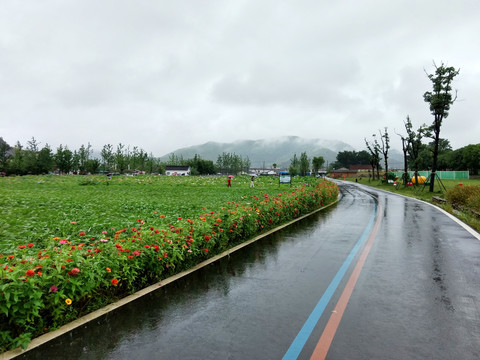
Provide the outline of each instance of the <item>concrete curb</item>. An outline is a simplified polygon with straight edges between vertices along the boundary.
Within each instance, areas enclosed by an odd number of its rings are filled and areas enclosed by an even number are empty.
[[[0,360],[8,360],[21,355],[54,339],[106,314],[123,306],[141,297],[157,290],[164,286],[177,280],[224,257],[229,255],[242,248],[290,225],[338,203],[339,197],[337,200],[326,206],[320,208],[271,230],[255,237],[217,255],[204,261],[189,269],[167,278],[158,283],[147,287],[114,303],[108,305],[73,321],[63,326],[58,329],[35,338],[31,341],[26,349],[17,348],[0,354]]]

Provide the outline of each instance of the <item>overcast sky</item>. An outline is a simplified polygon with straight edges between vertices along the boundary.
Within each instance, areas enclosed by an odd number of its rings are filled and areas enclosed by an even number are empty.
[[[358,150],[364,150],[364,139],[388,126],[393,147],[400,149],[400,139],[394,132],[404,133],[403,122],[408,114],[416,128],[434,120],[422,95],[433,88],[426,74],[435,72],[434,62],[461,69],[452,86],[458,90],[458,97],[441,129],[441,137],[449,139],[454,149],[473,143],[480,143],[480,1],[476,0],[327,0],[193,0],[189,1],[79,0],[0,0],[0,136],[12,146],[18,141],[24,145],[34,136],[42,148],[47,143],[55,150],[61,143],[73,150],[89,143],[98,151],[106,144],[136,146],[158,157],[178,148],[212,141],[225,142],[246,139],[268,139],[286,135],[344,141]]]

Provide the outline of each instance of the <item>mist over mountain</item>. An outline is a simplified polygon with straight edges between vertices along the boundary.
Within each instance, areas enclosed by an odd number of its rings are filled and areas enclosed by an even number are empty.
[[[219,154],[225,153],[234,153],[250,160],[252,168],[270,168],[274,162],[278,168],[286,168],[290,165],[290,161],[295,153],[298,158],[303,151],[310,158],[321,156],[329,163],[336,161],[336,156],[339,151],[355,151],[353,147],[341,141],[318,139],[308,139],[295,136],[285,136],[270,139],[252,140],[240,140],[230,143],[209,142],[202,144],[178,149],[161,157],[161,161],[167,161],[172,154],[176,156],[181,156],[185,159],[193,158],[197,154],[203,159],[216,162]]]

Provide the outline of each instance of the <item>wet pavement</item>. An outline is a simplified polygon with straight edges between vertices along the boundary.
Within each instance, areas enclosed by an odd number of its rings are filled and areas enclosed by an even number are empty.
[[[364,188],[360,184],[341,184],[342,199],[337,205],[294,224],[200,270],[100,318],[22,355],[16,359],[253,359],[310,358],[359,256],[352,252],[356,245],[363,247],[362,237],[376,211],[374,196],[378,198],[380,224],[369,253],[327,354],[328,359],[480,359],[480,241],[451,219],[430,205],[413,200]],[[338,288],[333,289],[323,312],[295,356],[286,355],[312,311],[329,290],[334,278],[339,278]],[[349,254],[354,259],[343,277],[337,277]]]

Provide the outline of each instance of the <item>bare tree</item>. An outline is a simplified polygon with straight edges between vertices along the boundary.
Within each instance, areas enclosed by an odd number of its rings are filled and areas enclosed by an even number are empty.
[[[381,143],[381,150],[384,157],[385,171],[385,179],[387,182],[388,178],[388,152],[390,147],[389,142],[389,137],[387,127],[384,128],[384,132],[383,134],[381,130],[379,130]]]

